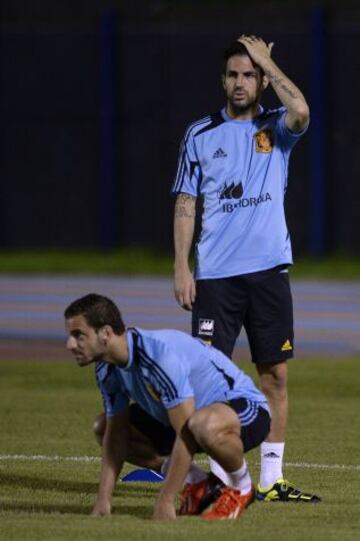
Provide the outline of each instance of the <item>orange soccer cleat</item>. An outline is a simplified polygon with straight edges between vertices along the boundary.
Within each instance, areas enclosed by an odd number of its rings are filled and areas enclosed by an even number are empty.
[[[179,515],[196,515],[200,514],[212,503],[216,500],[220,493],[221,489],[225,485],[216,476],[210,473],[207,478],[197,483],[191,484],[186,484],[180,495],[180,504]]]
[[[227,486],[222,489],[218,498],[202,513],[202,517],[207,520],[217,520],[234,519],[239,518],[244,511],[255,499],[255,490],[254,486],[248,494],[242,495],[240,491],[231,487]]]

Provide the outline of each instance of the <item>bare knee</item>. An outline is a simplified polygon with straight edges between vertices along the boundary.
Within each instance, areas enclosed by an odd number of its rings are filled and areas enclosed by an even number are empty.
[[[202,410],[198,410],[193,414],[189,420],[188,425],[190,430],[197,441],[201,438],[203,438],[205,434],[212,433],[216,430],[217,421],[216,416],[210,413],[206,413]]]
[[[206,409],[196,411],[189,420],[188,426],[198,444],[205,450],[220,446],[222,441],[230,431],[235,431],[240,433],[240,430],[237,416],[233,411],[229,409],[228,415],[235,418],[226,421],[225,423],[218,411],[211,410],[210,408],[204,408]]]
[[[93,429],[96,440],[100,446],[102,446],[102,442],[105,431],[106,425],[106,417],[104,413],[100,413],[102,414],[97,415],[94,421],[93,425]]]

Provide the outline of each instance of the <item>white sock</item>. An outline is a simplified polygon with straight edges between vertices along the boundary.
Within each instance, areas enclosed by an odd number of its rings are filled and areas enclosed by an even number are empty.
[[[242,465],[240,469],[233,472],[227,472],[213,459],[209,455],[208,459],[211,471],[215,475],[225,484],[241,491],[242,495],[248,493],[251,489],[252,484],[250,475],[248,471],[246,460],[244,459]]]
[[[247,464],[245,458],[241,467],[237,470],[233,472],[229,472],[228,475],[231,481],[230,486],[239,490],[243,496],[251,491],[252,485],[251,478],[248,469]]]
[[[208,473],[203,470],[192,464],[187,474],[185,479],[184,484],[188,483],[192,484],[197,483],[201,481],[207,477]]]
[[[226,485],[230,485],[231,481],[229,475],[214,459],[209,456],[208,455],[208,460],[211,472],[215,475]]]
[[[197,467],[196,465],[192,464],[188,472],[184,481],[184,484],[188,483],[193,484],[198,482],[206,478],[207,476],[207,472]],[[164,477],[166,477],[170,462],[170,456],[165,458],[163,463],[161,467],[161,472]]]
[[[261,455],[261,462],[260,483],[261,487],[266,488],[272,485],[278,480],[283,478],[282,465],[285,443],[277,443],[263,442],[260,447]]]

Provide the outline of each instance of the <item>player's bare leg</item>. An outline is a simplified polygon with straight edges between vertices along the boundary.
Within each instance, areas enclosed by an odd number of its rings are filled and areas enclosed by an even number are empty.
[[[130,429],[128,445],[127,462],[139,467],[154,470],[165,476],[168,468],[170,456],[166,456],[160,455],[154,447],[151,441],[141,432],[130,424]],[[102,446],[102,440],[105,432],[106,422],[106,418],[103,413],[98,415],[95,419],[93,426],[95,437],[99,445]],[[194,464],[192,464],[184,482],[187,483],[195,483],[206,478],[207,474],[206,472]]]
[[[182,514],[198,514],[202,511],[204,502],[209,505],[202,514],[202,517],[208,520],[217,519],[227,519],[239,517],[249,504],[253,501],[255,493],[243,454],[243,446],[240,436],[240,424],[239,417],[233,409],[224,404],[214,404],[195,412],[189,420],[188,428],[199,445],[205,452],[220,464],[223,469],[227,472],[230,486],[226,486],[218,480],[217,485],[211,478],[211,473],[209,479],[193,485],[186,486],[182,495],[182,505],[181,510]]]
[[[287,363],[284,361],[279,363],[267,364],[256,364],[260,379],[260,386],[267,398],[272,417],[271,422],[271,429],[268,436],[261,446],[261,460],[260,483],[260,487],[270,487],[279,480],[283,478],[282,466],[287,424],[288,412],[287,377]]]
[[[279,363],[269,364],[257,364],[257,368],[259,375],[261,389],[267,397],[272,417],[271,424],[271,429],[266,441],[271,442],[284,442],[286,435],[288,412],[287,378],[288,372],[287,363],[284,361]]]
[[[283,459],[288,417],[288,401],[287,382],[288,370],[286,361],[272,364],[256,364],[260,379],[261,389],[267,397],[272,417],[270,433],[266,439],[261,445],[261,462],[260,481],[257,492],[257,499],[264,501],[301,501],[314,503],[320,501],[319,497],[314,495],[302,492],[285,480],[283,474]]]
[[[159,455],[149,439],[134,427],[130,425],[130,430],[128,444],[128,449],[126,461],[134,465],[158,471],[160,471],[166,457]],[[106,418],[104,414],[99,414],[95,419],[93,427],[95,437],[100,446],[102,445],[102,440],[105,432],[106,422]]]
[[[233,471],[241,466],[243,459],[243,446],[240,437],[240,424],[238,416],[234,410],[227,405],[218,403],[198,410],[194,413],[189,421],[189,428],[200,447],[208,454],[222,465],[225,471]]]

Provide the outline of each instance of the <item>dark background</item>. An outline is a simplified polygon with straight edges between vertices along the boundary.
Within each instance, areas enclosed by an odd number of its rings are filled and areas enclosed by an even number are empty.
[[[290,183],[287,196],[287,213],[295,255],[360,254],[359,199],[359,150],[358,101],[360,93],[359,51],[360,47],[360,2],[311,2],[175,1],[167,0],[97,2],[93,0],[66,2],[5,0],[2,5],[0,57],[0,168],[0,249],[19,248],[100,248],[148,246],[171,251],[173,201],[169,193],[176,170],[179,143],[187,124],[223,106],[220,76],[222,53],[232,39],[243,33],[253,33],[275,43],[273,58],[305,93],[314,114],[310,130],[294,150],[290,164]],[[264,94],[264,106],[274,106],[278,103],[271,89]]]

